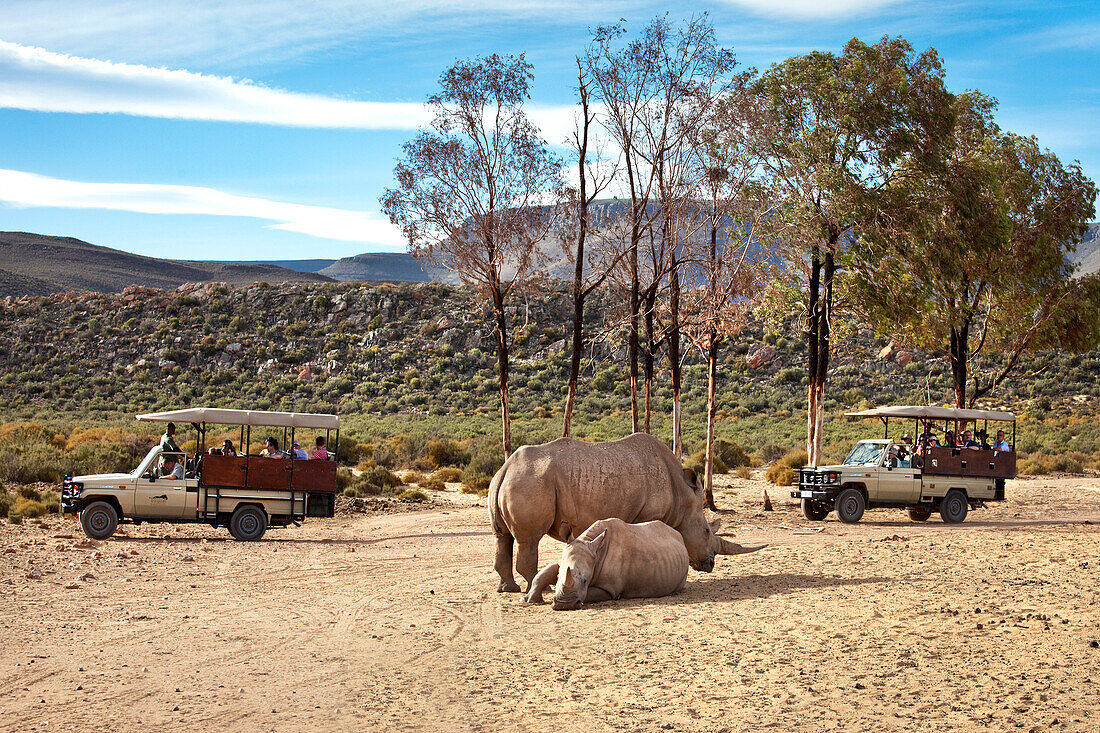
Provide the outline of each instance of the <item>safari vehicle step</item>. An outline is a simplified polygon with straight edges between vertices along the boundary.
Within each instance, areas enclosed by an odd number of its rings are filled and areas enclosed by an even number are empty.
[[[970,508],[984,507],[986,502],[1005,500],[1005,480],[1016,476],[1015,414],[1007,412],[916,406],[896,406],[846,413],[850,416],[880,418],[884,426],[884,438],[859,441],[841,465],[799,468],[792,483],[791,497],[800,500],[803,516],[812,521],[821,521],[833,510],[843,522],[858,522],[867,509],[884,507],[903,508],[912,521],[925,521],[937,510],[945,522],[956,523],[964,520]],[[958,434],[970,423],[977,425],[981,420],[988,429],[988,422],[1012,423],[1012,443],[1001,442],[992,447],[976,445],[936,445],[933,431],[942,421],[944,434]],[[890,418],[914,421],[911,435],[897,441],[889,437]]]
[[[334,517],[339,433],[339,420],[337,415],[236,410],[212,408],[193,408],[184,410],[138,415],[137,420],[190,422],[196,432],[197,453],[191,455],[159,445],[151,449],[133,473],[66,477],[62,486],[62,511],[80,515],[82,527],[89,536],[101,540],[112,535],[119,522],[209,523],[213,526],[226,526],[237,540],[259,540],[268,528],[300,523],[308,517]],[[273,457],[247,454],[252,427],[282,428],[284,445],[294,442],[295,430],[325,430],[323,445],[326,453],[331,431],[336,431],[333,452],[307,460],[280,454]],[[223,454],[206,450],[208,425],[238,426],[243,454]],[[176,469],[176,475],[164,475],[165,465],[186,466],[186,470]]]

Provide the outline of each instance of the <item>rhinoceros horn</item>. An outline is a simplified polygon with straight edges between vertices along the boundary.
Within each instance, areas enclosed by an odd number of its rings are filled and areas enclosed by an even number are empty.
[[[762,549],[768,545],[762,545],[754,547],[745,547],[721,537],[718,537],[720,548],[717,554],[730,555],[735,555],[753,552]]]

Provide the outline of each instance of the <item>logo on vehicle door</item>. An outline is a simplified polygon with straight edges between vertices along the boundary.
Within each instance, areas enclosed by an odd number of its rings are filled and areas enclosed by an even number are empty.
[[[160,496],[155,496],[151,497],[151,501],[162,501],[166,502],[168,497],[166,496],[168,495],[158,495]]]

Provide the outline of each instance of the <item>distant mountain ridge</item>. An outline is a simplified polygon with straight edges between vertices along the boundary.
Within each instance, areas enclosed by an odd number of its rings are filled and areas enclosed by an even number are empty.
[[[142,256],[88,243],[78,239],[21,232],[0,232],[0,296],[44,295],[68,291],[117,292],[130,285],[172,289],[186,282],[225,282],[231,284],[247,284],[259,281],[272,283],[291,282],[333,282],[329,277],[315,273],[303,272],[267,264],[246,264],[219,262],[182,261]]]
[[[1086,275],[1100,272],[1100,222],[1089,223],[1089,228],[1082,242],[1077,245],[1076,250],[1070,260],[1079,265],[1078,275]]]

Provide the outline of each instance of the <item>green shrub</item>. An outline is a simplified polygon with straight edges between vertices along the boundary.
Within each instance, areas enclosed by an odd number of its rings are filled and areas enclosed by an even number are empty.
[[[807,453],[803,450],[792,450],[768,467],[765,473],[765,478],[771,483],[782,486],[790,485],[794,477],[794,469],[805,465],[807,460]]]
[[[13,509],[9,511],[7,516],[8,520],[11,524],[18,525],[22,523],[22,515]]]
[[[471,494],[476,494],[480,496],[487,496],[492,477],[484,474],[474,474],[468,475],[464,473],[463,478],[463,483],[461,489],[462,493]]]
[[[355,477],[349,468],[340,468],[337,469],[336,482],[336,489],[340,491],[344,490],[354,482]]]
[[[734,473],[737,478],[744,479],[750,479],[752,474],[750,469],[747,465],[742,465],[737,468]]]
[[[0,487],[0,516],[6,516],[9,512],[14,501],[13,496],[5,489],[7,488]]]
[[[32,486],[22,486],[18,488],[18,493],[22,498],[33,501],[41,501],[41,494],[37,489]]]
[[[470,454],[462,449],[456,441],[449,439],[432,439],[427,444],[425,455],[427,462],[434,468],[440,468],[446,466],[460,466],[470,461]]]
[[[733,441],[725,439],[719,439],[715,441],[715,453],[729,469],[733,469],[743,466],[748,466],[752,461],[747,453],[740,445]]]
[[[428,500],[428,496],[421,491],[414,489],[409,489],[399,494],[399,499],[410,501],[424,501]]]
[[[433,477],[445,482],[456,482],[461,481],[463,473],[461,469],[450,467],[443,467],[434,472]]]
[[[771,463],[781,458],[786,453],[786,449],[776,444],[767,444],[759,449],[760,457],[763,463]]]
[[[420,481],[416,482],[418,487],[427,490],[438,491],[442,491],[446,490],[445,482],[436,475],[434,474],[426,478],[422,476]]]
[[[401,485],[401,481],[393,473],[383,466],[375,465],[362,472],[359,478],[359,482],[382,489],[392,488]]]
[[[689,457],[686,467],[691,468],[700,477],[705,476],[706,456],[705,449],[697,452]],[[723,474],[727,473],[729,469],[723,460],[720,454],[716,450],[713,460],[713,469],[715,474]]]
[[[358,496],[358,492],[356,488],[352,486],[348,486],[343,489],[343,496],[353,498]]]
[[[489,444],[482,443],[474,450],[462,476],[487,476],[492,477],[504,463],[505,459],[504,451],[502,446],[495,443]]]

